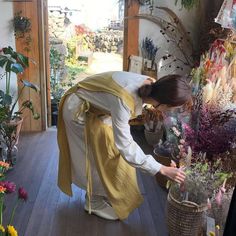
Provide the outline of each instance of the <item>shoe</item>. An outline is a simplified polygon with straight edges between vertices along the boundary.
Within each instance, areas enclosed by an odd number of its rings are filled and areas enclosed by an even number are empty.
[[[98,216],[104,219],[109,220],[117,220],[119,219],[111,205],[106,201],[104,197],[98,196],[93,196],[91,200],[91,214],[97,215]],[[88,212],[89,212],[89,204],[87,196],[86,198],[86,202],[84,208],[85,211]]]

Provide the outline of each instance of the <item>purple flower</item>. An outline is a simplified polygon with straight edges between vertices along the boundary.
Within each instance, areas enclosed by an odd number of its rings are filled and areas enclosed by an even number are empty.
[[[15,192],[16,188],[16,186],[14,182],[5,181],[0,184],[5,188],[6,188],[6,193],[11,193]]]
[[[26,201],[28,197],[28,195],[26,191],[23,187],[20,187],[18,190],[18,198],[20,199],[24,199],[22,200]]]
[[[196,153],[202,152],[207,154],[208,157],[212,156],[216,154],[223,153],[230,150],[231,144],[235,136],[235,130],[231,127],[235,126],[228,122],[234,117],[230,114],[234,111],[230,111],[223,113],[208,109],[206,105],[199,111],[199,115],[198,119],[193,119],[192,122],[194,128],[189,127],[187,124],[185,127],[185,132],[187,145],[191,146],[192,150]]]

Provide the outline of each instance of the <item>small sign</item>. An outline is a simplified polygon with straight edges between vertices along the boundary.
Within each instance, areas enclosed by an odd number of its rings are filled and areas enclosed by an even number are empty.
[[[206,236],[210,236],[213,232],[215,234],[216,233],[215,230],[215,219],[207,216],[207,231]]]
[[[143,63],[143,58],[138,56],[131,55],[129,59],[130,59],[129,68],[129,72],[131,72],[141,74]]]

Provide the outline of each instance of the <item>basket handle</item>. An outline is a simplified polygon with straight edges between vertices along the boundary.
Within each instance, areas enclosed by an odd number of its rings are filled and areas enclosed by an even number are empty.
[[[181,201],[181,205],[182,204],[189,207],[194,207],[199,208],[199,205],[196,203],[190,201],[184,200],[185,201]]]

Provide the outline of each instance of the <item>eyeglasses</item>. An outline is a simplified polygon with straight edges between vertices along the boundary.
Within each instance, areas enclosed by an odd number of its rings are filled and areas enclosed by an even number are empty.
[[[152,106],[156,109],[161,105],[163,104],[159,103],[158,105],[154,106]]]

